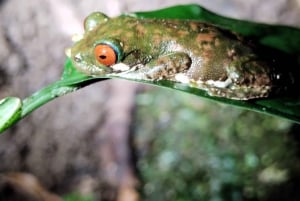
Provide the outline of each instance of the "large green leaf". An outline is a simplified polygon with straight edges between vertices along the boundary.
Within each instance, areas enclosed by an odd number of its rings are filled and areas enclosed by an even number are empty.
[[[177,6],[160,10],[153,12],[140,12],[136,13],[139,17],[146,18],[166,18],[198,20],[214,24],[220,27],[231,30],[251,39],[262,45],[275,50],[282,51],[284,58],[286,53],[294,56],[295,61],[293,62],[297,63],[297,68],[300,68],[300,30],[296,28],[277,25],[270,25],[234,19],[218,15],[207,10],[197,5],[190,5],[188,6]],[[216,101],[225,103],[256,111],[267,114],[274,115],[292,120],[299,123],[300,121],[300,93],[296,90],[292,96],[285,96],[273,98],[245,101],[231,100],[223,98],[209,96],[205,91],[183,85],[179,83],[161,82],[151,83],[153,84],[183,91]],[[300,74],[294,76],[299,79]],[[292,62],[290,61],[286,61],[287,64]]]
[[[281,51],[290,55],[296,56],[295,62],[298,62],[299,69],[300,41],[300,30],[295,28],[283,26],[268,25],[233,19],[218,15],[207,10],[197,5],[182,5],[149,12],[140,12],[134,13],[141,18],[167,18],[199,20],[214,24],[225,29],[229,29],[253,40],[255,40],[262,45],[275,50]],[[90,77],[78,72],[74,67],[68,58],[67,59],[61,79],[35,93],[22,101],[15,97],[6,98],[0,102],[0,133],[28,114],[42,105],[56,98],[79,89],[95,82],[104,80],[112,77],[107,76],[99,77]],[[299,93],[295,90],[295,96],[291,97],[282,97],[245,101],[241,101],[209,96],[205,91],[182,84],[168,81],[151,82],[147,81],[137,81],[154,85],[182,91],[215,101],[224,103],[268,114],[274,115],[292,120],[299,123],[300,121],[300,98]]]
[[[245,37],[248,37],[265,47],[271,48],[275,50],[282,51],[283,55],[281,56],[287,56],[284,54],[295,55],[295,62],[299,65],[296,67],[300,68],[300,30],[296,28],[277,25],[270,25],[234,19],[218,15],[203,8],[197,5],[190,5],[188,6],[177,6],[152,12],[137,12],[136,15],[142,18],[154,18],[185,19],[198,20],[214,24],[220,27],[234,31]],[[292,98],[291,96],[252,100],[248,101],[231,100],[229,99],[209,96],[205,91],[195,88],[190,87],[180,83],[168,82],[167,81],[153,82],[143,81],[147,83],[174,89],[186,92],[212,100],[229,104],[267,114],[270,114],[289,119],[299,123],[300,121],[300,94],[296,91]],[[299,78],[300,75],[294,76]]]

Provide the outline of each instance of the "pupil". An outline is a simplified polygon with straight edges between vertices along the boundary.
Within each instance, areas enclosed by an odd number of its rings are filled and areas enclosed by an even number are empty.
[[[106,59],[106,56],[104,55],[100,55],[99,58],[102,59]]]

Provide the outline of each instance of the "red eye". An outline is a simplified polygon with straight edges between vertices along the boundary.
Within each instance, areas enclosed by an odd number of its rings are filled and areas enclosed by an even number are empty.
[[[110,66],[116,63],[117,61],[117,57],[116,53],[112,47],[106,44],[100,44],[95,47],[94,52],[96,58],[98,62],[106,66]]]

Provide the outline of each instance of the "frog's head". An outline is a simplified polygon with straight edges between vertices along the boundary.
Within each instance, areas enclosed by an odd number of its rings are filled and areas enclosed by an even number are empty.
[[[91,13],[85,20],[84,24],[85,34],[81,37],[76,39],[74,46],[67,50],[67,54],[71,59],[75,67],[80,71],[86,74],[91,75],[104,75],[112,72],[116,68],[118,68],[114,66],[122,60],[124,53],[123,43],[119,40],[111,36],[99,33],[98,29],[103,26],[107,27],[107,22],[111,19],[104,14],[99,12]]]

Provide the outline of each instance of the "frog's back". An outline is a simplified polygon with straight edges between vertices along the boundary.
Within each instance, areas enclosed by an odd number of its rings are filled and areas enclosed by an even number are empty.
[[[251,50],[233,33],[229,31],[221,29],[213,25],[197,21],[183,20],[151,19],[140,19],[128,16],[121,16],[121,17],[110,19],[110,20],[106,27],[104,26],[100,29],[101,33],[96,34],[106,37],[122,38],[125,52],[130,52],[136,49],[140,50],[140,57],[146,57],[150,55],[153,59],[162,55],[174,52],[183,52],[189,55],[192,61],[192,64],[188,72],[189,77],[196,80],[217,80],[215,79],[223,80],[226,76],[226,71],[225,67],[234,57],[237,59],[251,53]]]

